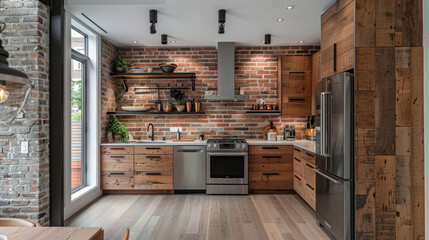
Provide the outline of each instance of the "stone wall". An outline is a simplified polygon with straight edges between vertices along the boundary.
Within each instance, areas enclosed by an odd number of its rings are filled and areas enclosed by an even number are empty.
[[[43,225],[49,225],[49,100],[49,84],[48,80],[49,70],[49,8],[37,0],[0,0],[0,21],[7,22],[7,28],[2,34],[3,45],[10,55],[9,60],[10,66],[21,70],[28,74],[35,87],[32,91],[29,100],[24,108],[25,112],[10,124],[0,124],[0,216],[7,216],[25,218],[37,221]],[[21,154],[20,143],[27,140],[29,144],[29,154]]]
[[[195,91],[185,90],[185,99],[198,99],[202,101],[202,111],[206,111],[207,115],[175,115],[171,116],[155,115],[119,116],[120,120],[125,122],[132,135],[136,138],[147,139],[146,126],[150,123],[154,124],[156,133],[155,138],[160,139],[164,136],[168,139],[175,138],[175,133],[169,133],[169,127],[183,127],[182,138],[195,138],[201,133],[211,138],[231,137],[262,138],[262,129],[272,120],[278,129],[282,130],[286,124],[293,124],[299,129],[298,134],[303,137],[303,130],[306,125],[305,117],[295,118],[275,116],[249,115],[245,114],[246,109],[250,109],[252,104],[260,103],[260,99],[265,99],[267,103],[275,104],[277,100],[277,57],[283,55],[310,55],[318,51],[319,46],[272,46],[268,47],[236,47],[236,89],[241,88],[245,94],[250,95],[250,99],[243,102],[224,101],[210,102],[203,99],[205,91],[216,89],[217,85],[217,51],[215,47],[174,47],[118,48],[118,54],[134,61],[134,67],[155,67],[164,62],[176,62],[179,66],[176,72],[195,72],[197,76]],[[157,92],[138,89],[135,87],[148,86],[154,87],[157,82],[162,86],[179,86],[190,87],[190,80],[129,80],[129,91],[120,97],[115,106],[112,102],[114,96],[110,95],[103,99],[102,105],[109,108],[119,110],[122,105],[141,105],[147,103],[154,103],[157,98]],[[161,99],[164,105],[168,102],[176,103],[169,95],[169,90],[161,90]],[[108,78],[103,78],[103,84],[111,85],[112,80],[118,85],[121,81]],[[111,48],[110,44],[105,46]]]

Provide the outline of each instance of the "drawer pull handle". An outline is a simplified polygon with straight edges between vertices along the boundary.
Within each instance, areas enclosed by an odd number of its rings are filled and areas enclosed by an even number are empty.
[[[161,175],[161,173],[146,173],[146,175]]]
[[[295,160],[299,162],[301,162],[301,160],[295,157],[294,158]]]
[[[262,147],[262,149],[279,149],[279,147]]]
[[[290,72],[290,74],[305,74],[307,72]]]
[[[308,156],[314,158],[314,156],[312,154],[308,153],[305,154]]]
[[[314,169],[314,167],[307,163],[306,162],[306,166],[311,167],[309,168]]]
[[[279,173],[263,173],[263,175],[267,176],[274,175],[279,175]]]
[[[310,188],[310,189],[314,191],[314,188],[312,187],[308,184],[305,185]]]
[[[159,159],[162,157],[160,156],[147,156],[147,158],[152,159]]]
[[[274,156],[262,156],[262,158],[279,158],[280,160],[281,156],[280,155],[276,155]]]
[[[161,150],[161,148],[157,147],[159,148],[150,147],[145,148],[148,150]]]
[[[110,158],[119,158],[123,159],[126,157],[124,156],[110,156]]]
[[[301,150],[297,148],[294,148],[294,151],[301,152]]]
[[[125,150],[125,148],[111,148],[111,150]]]
[[[300,181],[301,181],[301,178],[296,175],[293,176]]]
[[[110,173],[110,175],[125,175],[125,173],[118,172],[116,173]]]

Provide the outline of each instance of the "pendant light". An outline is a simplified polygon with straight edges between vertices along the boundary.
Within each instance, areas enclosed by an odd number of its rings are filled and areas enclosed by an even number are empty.
[[[155,25],[157,22],[157,10],[152,9],[152,10],[149,11],[149,16],[150,20],[149,18],[151,24],[150,29],[150,34],[156,34],[156,29]]]
[[[220,34],[224,34],[225,32],[226,13],[226,10],[224,9],[222,9],[218,11],[218,18],[219,28],[218,33]]]
[[[20,113],[28,98],[33,85],[26,74],[18,70],[9,67],[8,65],[7,58],[9,57],[9,53],[5,50],[0,39],[0,123],[8,123],[15,119],[16,116]],[[0,22],[0,34],[5,29],[6,25],[4,22]]]

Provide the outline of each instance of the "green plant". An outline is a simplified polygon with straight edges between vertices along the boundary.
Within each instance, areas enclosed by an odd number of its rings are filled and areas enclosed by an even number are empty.
[[[129,66],[132,66],[132,61],[126,59],[126,58],[119,56],[115,56],[111,61],[111,65],[116,68],[116,67],[120,67],[127,71]]]
[[[179,99],[178,101],[177,99],[177,105],[185,105],[186,103],[187,102],[183,99]]]
[[[127,143],[129,142],[129,136],[128,131],[124,123],[121,123],[115,115],[110,121],[108,125],[108,131],[111,131],[113,134],[122,136],[122,142]]]

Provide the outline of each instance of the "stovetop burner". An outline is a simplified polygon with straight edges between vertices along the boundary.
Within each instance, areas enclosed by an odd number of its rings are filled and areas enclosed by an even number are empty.
[[[208,138],[207,143],[246,143],[246,140],[244,139],[209,139]]]

